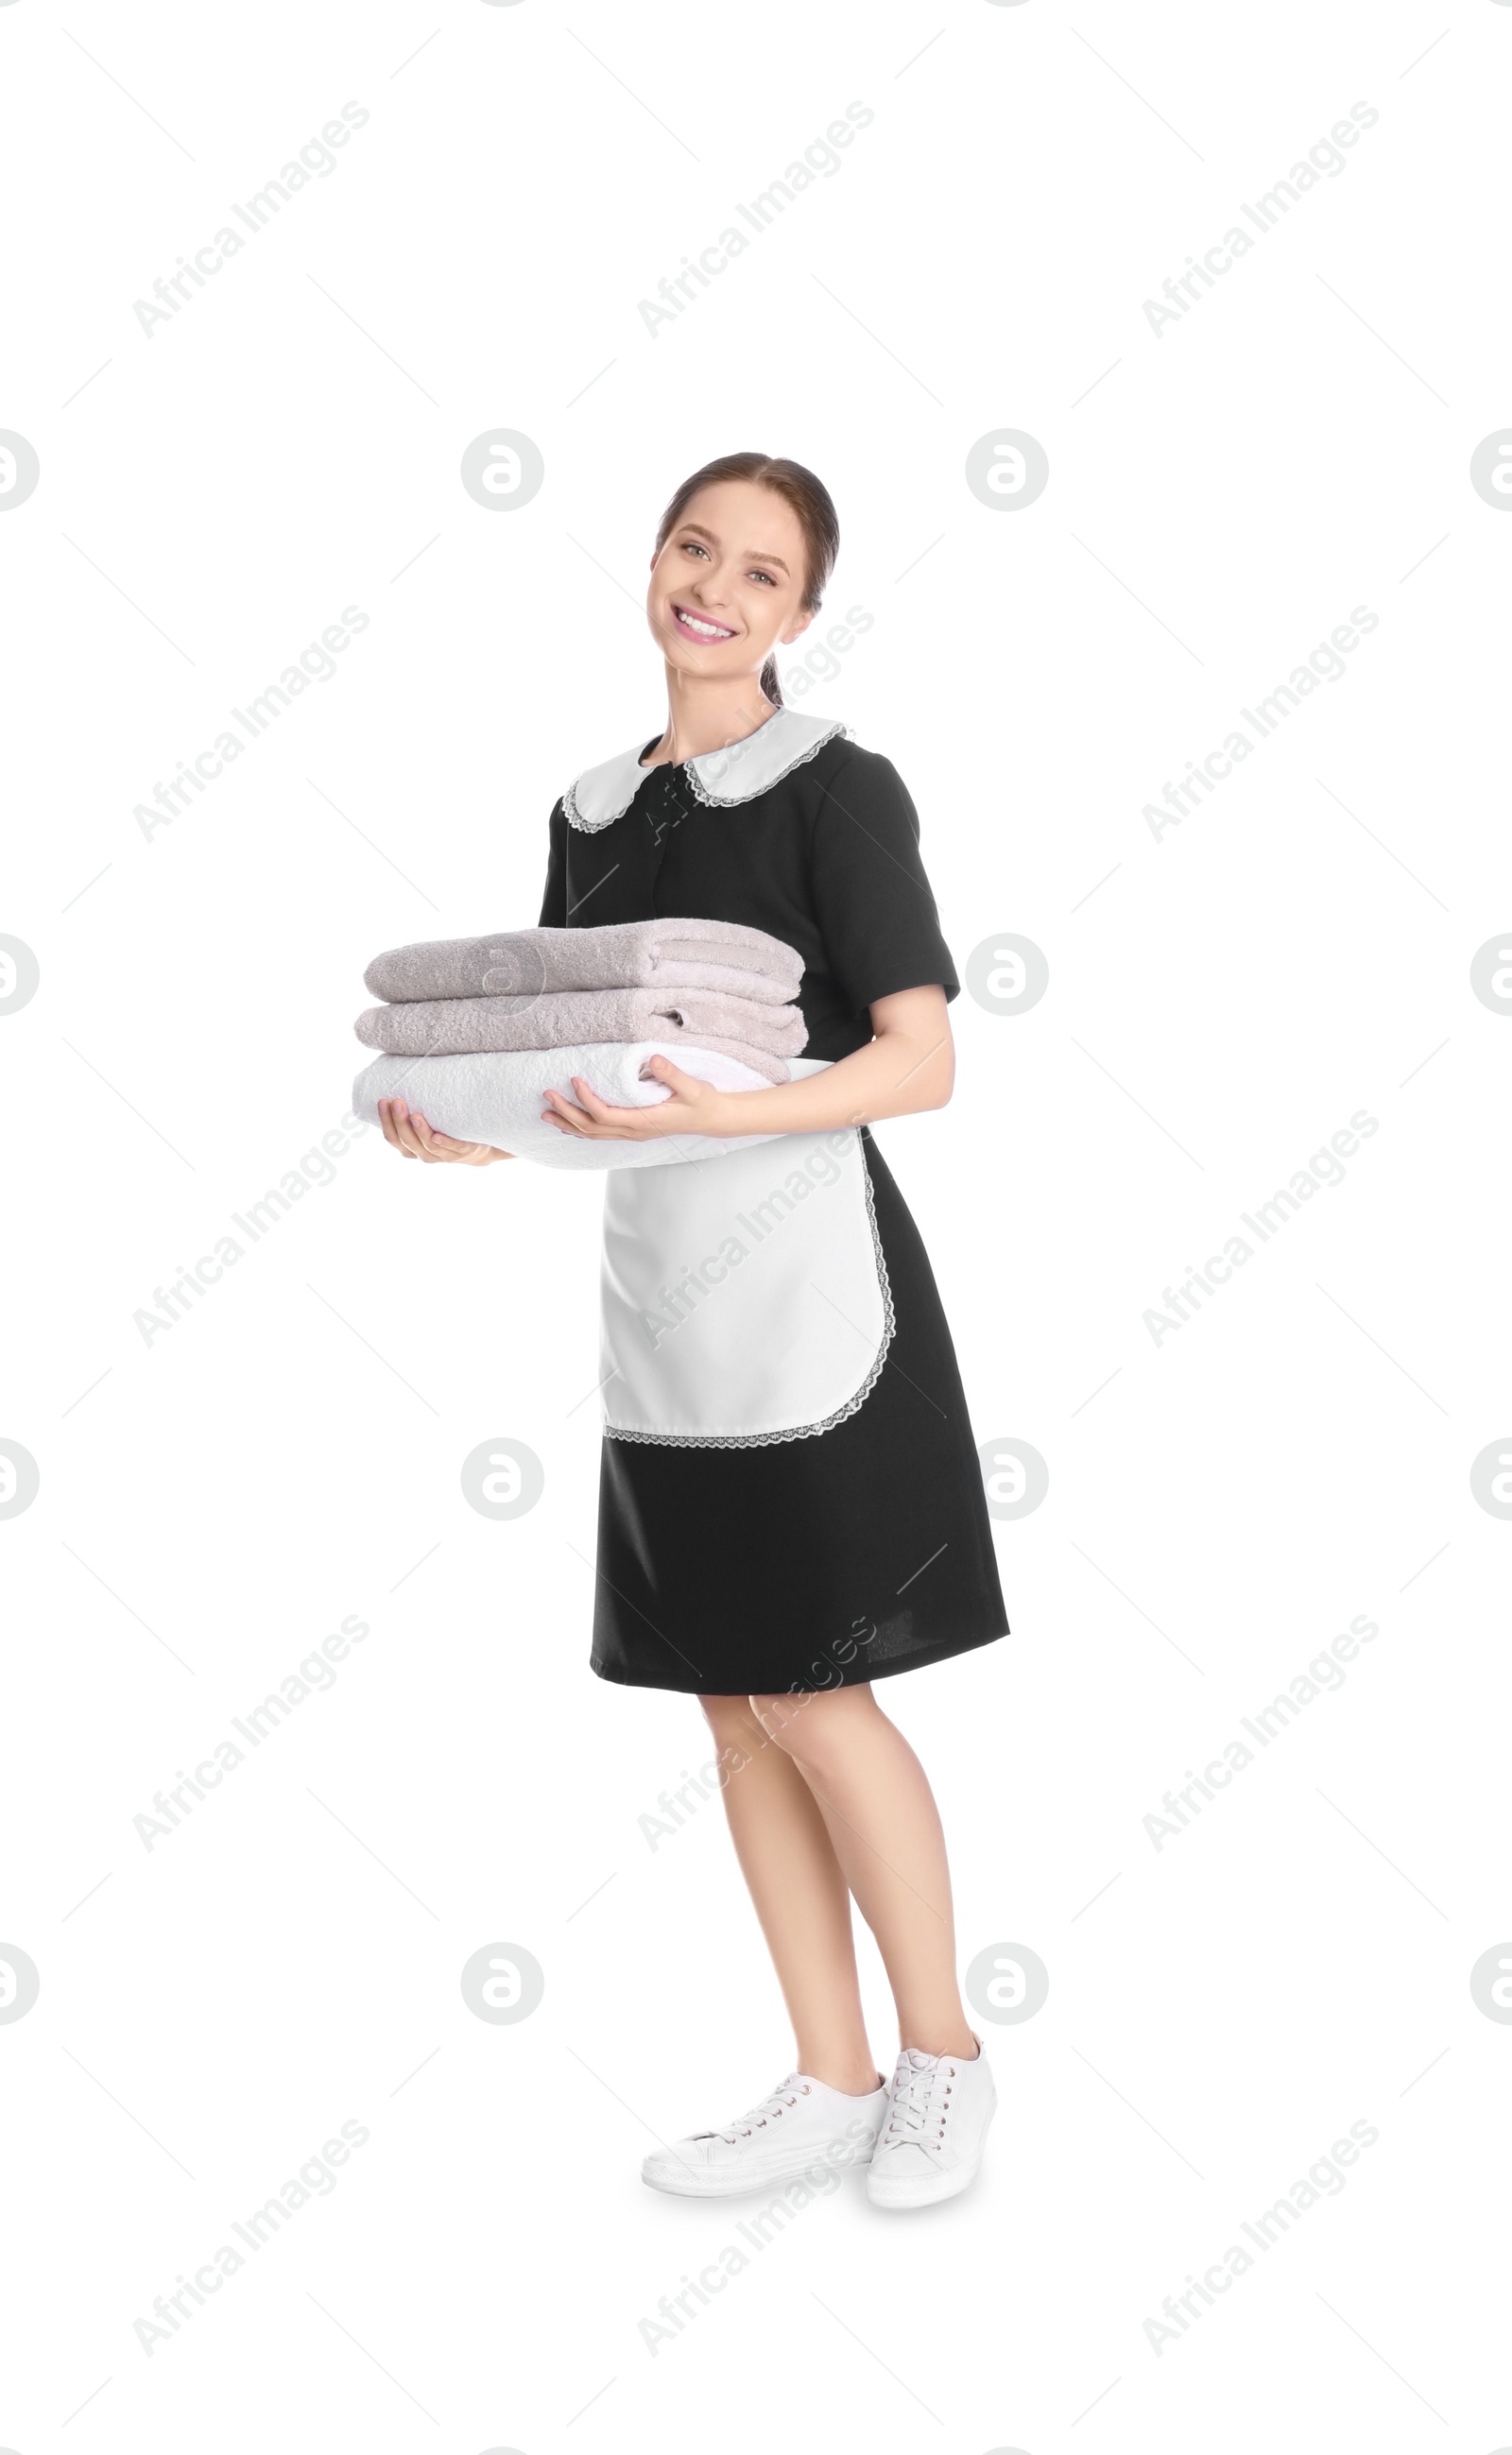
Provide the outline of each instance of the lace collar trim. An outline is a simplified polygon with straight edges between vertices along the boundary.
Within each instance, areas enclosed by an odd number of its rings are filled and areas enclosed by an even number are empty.
[[[684,763],[684,771],[697,799],[710,807],[731,807],[768,791],[794,769],[811,760],[829,741],[849,732],[842,721],[805,716],[784,706],[751,734],[728,747],[709,752]],[[645,779],[659,771],[640,765],[642,743],[580,775],[562,796],[567,822],[582,832],[598,832],[624,814]]]

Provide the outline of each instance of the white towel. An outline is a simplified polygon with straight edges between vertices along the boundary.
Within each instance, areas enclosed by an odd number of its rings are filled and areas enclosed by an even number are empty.
[[[437,1057],[378,1056],[356,1078],[353,1109],[369,1123],[378,1123],[378,1100],[400,1096],[435,1128],[461,1140],[484,1142],[539,1164],[558,1167],[600,1170],[703,1160],[776,1137],[767,1135],[720,1139],[700,1135],[666,1137],[644,1143],[581,1140],[541,1122],[548,1087],[575,1100],[570,1076],[582,1074],[603,1099],[623,1106],[655,1106],[669,1096],[665,1086],[641,1072],[648,1057],[664,1054],[684,1071],[723,1090],[770,1089],[766,1078],[716,1051],[647,1041],[501,1053],[490,1052]],[[790,1060],[794,1078],[824,1069],[822,1061]]]

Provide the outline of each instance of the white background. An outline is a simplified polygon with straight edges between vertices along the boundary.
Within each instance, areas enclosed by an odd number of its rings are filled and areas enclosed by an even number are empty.
[[[5,2445],[15,2449],[814,2447],[1067,2450],[1342,2444],[1482,2454],[1512,2440],[1504,2350],[1509,2031],[1471,2000],[1471,1964],[1509,1935],[1505,1523],[1474,1501],[1470,1461],[1508,1432],[1504,1017],[1471,994],[1470,958],[1512,919],[1504,752],[1508,521],[1470,486],[1470,452],[1512,416],[1504,274],[1512,9],[1488,0],[1218,12],[969,0],[726,10],[375,0],[223,12],[2,6],[8,302],[1,419],[40,456],[37,491],[0,520],[11,859],[1,926],[37,953],[39,993],[3,1023],[13,1262],[3,1424],[40,1464],[39,1498],[6,1523],[4,1939],[41,1970],[36,2008],[4,2027]],[[1050,1968],[1044,2010],[986,2033],[1003,2106],[977,2190],[908,2223],[846,2191],[814,2206],[653,2355],[639,2328],[751,2211],[654,2198],[637,2171],[652,2141],[730,2116],[785,2070],[789,2038],[715,1803],[653,1852],[637,1820],[709,1754],[695,1702],[591,1677],[597,1187],[540,1169],[421,1170],[364,1138],[176,1326],[146,1342],[133,1316],[337,1125],[348,1103],[363,964],[380,946],[535,921],[554,796],[661,718],[640,599],[657,513],[687,468],[747,445],[798,457],[832,486],[846,540],[826,613],[874,617],[804,708],[840,716],[909,781],[956,962],[1005,930],[1045,949],[1050,991],[1017,1019],[959,999],[956,1100],[879,1136],[934,1257],[979,1438],[1032,1442],[1050,1465],[1044,1505],[996,1531],[1013,1636],[884,1692],[934,1777],[952,1848],[963,1957],[1017,1940]],[[133,1821],[349,1614],[371,1628],[338,1675],[150,1851]],[[1190,1828],[1156,1851],[1142,1820],[1359,1614],[1379,1636]],[[371,2132],[337,2180],[149,2358],[133,2328],[348,2120]],[[653,339],[637,308],[855,100],[875,117],[826,176]],[[1379,1131],[1195,1318],[1156,1344],[1141,1317],[1360,1108]],[[351,99],[371,114],[321,176],[149,339],[133,310]],[[369,627],[193,807],[148,838],[132,813],[351,605]],[[1158,840],[1141,813],[1360,605],[1379,625],[1208,802]],[[1359,2120],[1379,2140],[1223,2300],[1156,2354],[1143,2325]],[[1159,338],[1141,309],[1359,101],[1378,124]],[[459,483],[464,446],[496,426],[528,434],[547,471],[534,502],[494,515]],[[460,1461],[501,1436],[539,1453],[545,1495],[506,1525],[466,1507]],[[1043,443],[1050,486],[1011,517],[968,491],[968,449],[1006,426]],[[517,2026],[474,2018],[459,1972],[494,1940],[537,1956],[545,1998]],[[887,1990],[862,1936],[875,2049],[891,2063]]]

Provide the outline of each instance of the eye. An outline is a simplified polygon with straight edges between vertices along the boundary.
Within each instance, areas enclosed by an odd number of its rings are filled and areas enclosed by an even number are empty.
[[[771,575],[762,570],[754,570],[747,575],[751,579],[759,579],[768,586],[775,586],[776,582]]]
[[[705,549],[696,540],[688,539],[684,541],[683,550],[686,553],[701,555],[707,558]]]

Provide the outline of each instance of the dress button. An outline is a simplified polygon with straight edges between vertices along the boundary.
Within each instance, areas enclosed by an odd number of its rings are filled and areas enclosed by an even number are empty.
[[[652,838],[648,889],[649,918],[659,918],[657,888],[668,847],[685,815],[688,804],[682,770],[664,767],[658,772],[646,799],[645,820]]]

